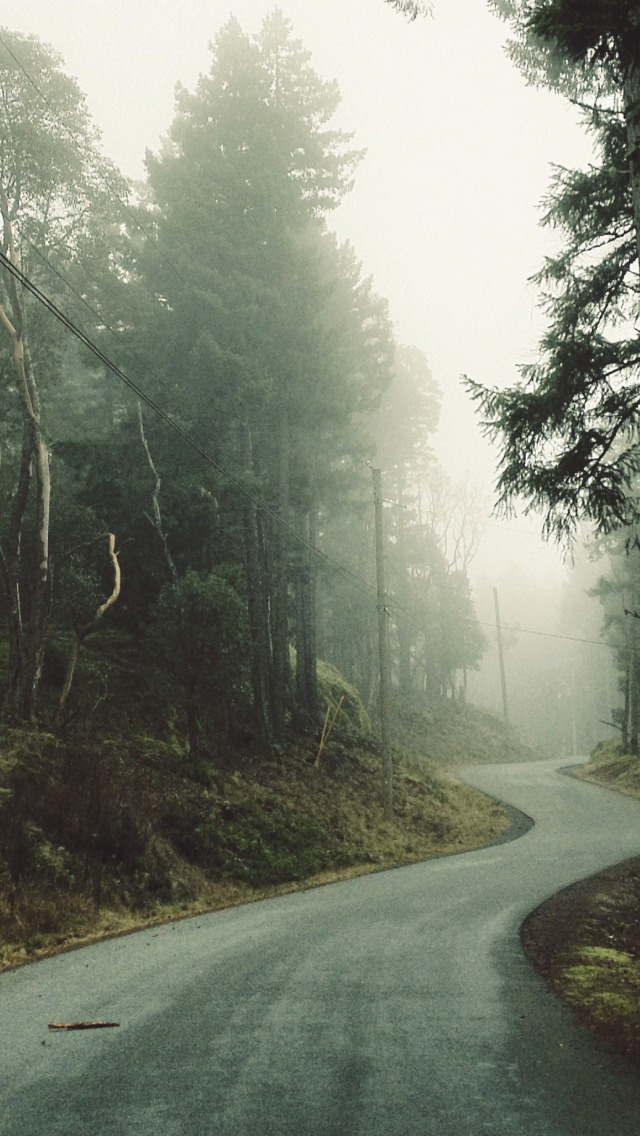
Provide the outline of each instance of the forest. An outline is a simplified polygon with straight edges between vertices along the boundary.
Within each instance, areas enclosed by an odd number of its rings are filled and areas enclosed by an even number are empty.
[[[103,154],[82,93],[53,50],[34,37],[2,31],[0,147],[1,516],[0,537],[3,758],[0,783],[1,853],[10,906],[33,866],[47,860],[55,877],[55,843],[89,862],[132,855],[133,824],[117,788],[150,750],[202,782],[228,763],[273,760],[297,737],[317,742],[323,727],[378,713],[378,621],[382,607],[390,648],[389,679],[398,694],[462,703],[467,673],[481,658],[484,640],[473,611],[467,570],[478,541],[478,510],[470,491],[451,482],[430,449],[442,399],[422,350],[396,342],[387,304],[374,290],[353,248],[331,232],[330,213],[350,189],[362,154],[351,135],[331,125],[340,98],[336,83],[319,78],[289,22],[277,8],[251,36],[232,18],[211,44],[210,68],[191,92],[177,85],[175,115],[158,153],[147,152],[145,184],[130,184]],[[372,475],[382,469],[386,593],[377,591]]]
[[[275,768],[294,780],[323,760],[334,768],[365,746],[370,777],[352,771],[360,793],[378,792],[382,690],[392,690],[393,765],[414,768],[415,746],[452,764],[465,756],[530,758],[534,752],[502,724],[467,705],[467,675],[479,667],[489,641],[474,611],[469,572],[480,539],[482,509],[470,485],[453,481],[433,451],[443,397],[422,349],[396,339],[390,312],[352,247],[333,232],[330,217],[353,186],[363,154],[353,134],[337,127],[338,85],[320,77],[286,16],[276,7],[253,34],[231,17],[210,43],[209,67],[191,91],[177,83],[174,114],[157,152],[147,151],[144,180],[132,184],[104,154],[83,93],[54,49],[35,37],[0,29],[0,677],[0,924],[27,924],[25,894],[40,879],[58,895],[75,891],[132,905],[175,894],[176,856],[219,877],[273,882],[374,855],[324,819],[310,821],[308,797],[293,815],[263,800]],[[542,220],[563,242],[535,279],[549,321],[538,355],[513,387],[488,388],[470,377],[466,384],[499,451],[499,506],[542,512],[546,533],[598,565],[586,589],[579,575],[565,606],[577,614],[561,673],[519,680],[538,744],[572,752],[600,726],[619,735],[623,750],[638,754],[640,727],[637,387],[637,205],[640,195],[624,157],[636,135],[628,85],[627,31],[618,7],[574,41],[552,3],[527,6],[493,0],[514,31],[513,58],[528,79],[579,101],[598,159],[587,170],[556,169]],[[455,840],[447,790],[422,761],[432,836]],[[611,670],[574,649],[599,604]],[[227,778],[246,777],[263,786],[255,800],[238,802]],[[396,815],[421,815],[423,807],[404,784]],[[425,6],[397,3],[411,17]],[[336,752],[322,754],[333,729]]]
[[[318,708],[316,658],[336,664],[370,704],[375,679],[370,619],[374,616],[371,462],[384,466],[395,665],[400,686],[450,693],[459,672],[477,663],[482,643],[470,606],[466,570],[475,539],[473,510],[436,465],[427,440],[437,425],[440,394],[420,349],[395,343],[386,302],[374,293],[352,247],[338,244],[326,220],[351,184],[360,154],[330,122],[339,97],[335,84],[320,81],[286,19],[276,10],[254,38],[232,21],[216,37],[209,71],[193,94],[179,88],[175,116],[160,154],[147,154],[147,184],[130,188],[100,152],[82,96],[46,47],[23,36],[7,40],[2,68],[5,115],[2,168],[3,492],[2,568],[9,668],[4,710],[16,721],[88,724],[89,706],[111,702],[99,673],[74,682],[73,668],[83,641],[99,624],[129,637],[130,647],[152,655],[155,668],[180,696],[173,708],[192,754],[229,743],[238,729],[260,743],[280,742],[291,719],[314,719]],[[49,645],[71,633],[71,658],[53,706],[41,680]]]
[[[472,1098],[494,1116],[494,1092],[479,1092],[493,1068],[510,1117],[518,1105],[544,1125],[538,1081],[561,1049],[574,1062],[586,1047],[563,1041],[521,968],[520,945],[583,1020],[637,1058],[638,859],[586,880],[587,900],[579,911],[566,880],[634,844],[635,818],[604,832],[602,796],[576,798],[568,774],[640,796],[640,355],[638,331],[640,236],[640,17],[628,0],[477,0],[509,26],[511,61],[527,84],[569,101],[594,145],[586,169],[555,165],[541,215],[550,250],[532,280],[545,329],[515,373],[458,376],[495,451],[495,520],[533,515],[570,564],[552,602],[533,555],[521,575],[504,557],[505,590],[531,589],[519,615],[501,627],[496,581],[471,571],[489,517],[476,485],[440,464],[437,436],[451,394],[425,331],[421,347],[397,335],[390,306],[335,219],[357,180],[366,151],[342,122],[338,82],[322,77],[291,22],[277,6],[250,32],[234,16],[212,32],[207,67],[189,88],[176,80],[173,115],[135,182],[106,155],[86,98],[55,48],[36,36],[0,27],[0,971],[114,936],[385,869],[366,922],[356,908],[346,957],[343,912],[322,908],[330,934],[318,955],[306,926],[289,955],[290,930],[244,935],[252,965],[225,970],[200,953],[210,986],[232,974],[244,1011],[213,995],[203,1037],[191,1009],[206,1002],[181,945],[189,1005],[187,1044],[161,1001],[144,1004],[142,1047],[120,1050],[138,1055],[173,1031],[171,1054],[188,1064],[188,1107],[195,1116],[217,1047],[232,1067],[242,1049],[226,1045],[239,1021],[254,1062],[253,1016],[278,1020],[265,1049],[277,1066],[299,1019],[322,1095],[356,1085],[359,1111],[374,1079],[413,1100],[429,1052],[450,1068],[425,1116],[460,1106],[458,1037],[477,1066]],[[38,1075],[33,1097],[77,1085],[88,1101],[100,1079],[92,1057],[88,1077]],[[377,0],[409,23],[436,13],[443,0]],[[523,911],[559,886],[549,923],[530,940]],[[287,995],[245,1004],[272,972],[270,954],[286,976]],[[121,1025],[93,1015],[49,1022],[53,1031]],[[307,896],[268,905],[273,918],[314,906]],[[113,972],[124,1014],[136,974]],[[140,971],[162,979],[147,932]],[[394,886],[400,874],[413,880],[409,915]],[[441,1008],[450,974],[458,1032]],[[488,1014],[469,1014],[480,974]],[[386,1082],[378,1076],[387,1043],[398,1055]],[[508,1021],[511,1086],[499,1075]],[[453,266],[478,301],[470,260]],[[460,117],[476,111],[462,75]],[[350,1027],[334,1030],[328,993]],[[598,1049],[598,1086],[614,1084]],[[475,186],[474,153],[458,176]],[[466,242],[476,240],[469,218],[456,217]],[[158,1064],[148,1087],[158,1116]],[[468,313],[450,301],[459,335]],[[193,1070],[206,1047],[196,1102]],[[495,338],[507,318],[495,299]],[[483,267],[481,289],[501,294]],[[495,1042],[495,1063],[475,1060]],[[552,1032],[537,1030],[543,1009]]]

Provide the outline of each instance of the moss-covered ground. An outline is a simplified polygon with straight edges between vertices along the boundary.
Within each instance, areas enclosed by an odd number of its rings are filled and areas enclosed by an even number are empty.
[[[640,857],[632,859],[569,887],[545,903],[526,920],[521,931],[525,950],[550,987],[573,1011],[580,1022],[605,1037],[612,1046],[640,1068]],[[606,742],[597,747],[589,763],[572,770],[573,775],[634,796],[640,796],[640,759],[622,752],[619,742]]]
[[[146,736],[103,738],[90,745],[39,732],[7,731],[0,737],[0,811],[4,823],[0,869],[0,969],[95,939],[192,914],[487,844],[508,826],[508,817],[497,804],[457,780],[445,766],[477,760],[478,719],[473,709],[452,706],[414,708],[398,717],[395,755],[394,820],[384,821],[382,802],[382,770],[377,744],[358,706],[338,723],[318,761],[319,736],[292,737],[276,754],[227,753],[193,767],[182,748]],[[494,755],[518,759],[520,743],[515,740],[511,752],[498,725],[494,730]],[[482,753],[490,757],[491,726],[483,721]]]

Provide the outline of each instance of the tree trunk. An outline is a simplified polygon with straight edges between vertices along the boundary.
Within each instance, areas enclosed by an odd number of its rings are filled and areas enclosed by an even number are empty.
[[[253,702],[259,736],[263,744],[272,741],[272,729],[270,709],[271,661],[265,574],[263,569],[258,526],[253,503],[246,504],[244,519],[244,560],[247,583],[249,632],[251,648],[251,671]]]
[[[145,452],[150,469],[155,480],[152,492],[152,514],[148,519],[157,533],[161,543],[165,561],[172,584],[176,584],[178,579],[178,573],[169,548],[167,537],[162,521],[162,517],[159,502],[159,496],[162,483],[151,454],[145,433],[141,403],[138,399],[137,408],[138,412],[139,430],[142,445]]]
[[[632,665],[631,653],[629,650],[624,676],[624,688],[623,693],[624,697],[623,704],[623,710],[621,726],[621,734],[622,748],[625,753],[629,752],[629,736],[630,702],[631,678]]]
[[[400,616],[397,625],[398,651],[398,679],[400,692],[406,696],[411,692],[411,643],[412,639],[410,624]],[[407,574],[404,505],[404,471],[399,468],[396,489],[397,500],[396,517],[396,536],[399,566],[403,579]]]
[[[289,519],[289,425],[288,410],[285,404],[281,409],[278,427],[277,452],[277,489],[276,512],[277,519],[272,528],[272,545],[273,549],[271,591],[272,613],[271,633],[272,639],[272,691],[271,712],[274,740],[281,743],[284,739],[286,712],[290,682],[289,635],[288,557],[289,547],[288,535],[285,527]]]
[[[30,432],[26,422],[23,428],[23,440],[18,481],[12,504],[6,548],[6,554],[3,558],[4,576],[7,589],[10,615],[9,630],[9,673],[6,703],[6,708],[11,714],[15,714],[17,702],[21,698],[23,653],[23,625],[20,582],[21,540],[23,522],[28,502],[31,479],[31,457]]]
[[[34,436],[33,448],[37,495],[36,531],[37,563],[31,584],[31,596],[29,624],[26,638],[23,694],[19,714],[23,719],[35,721],[38,692],[44,657],[47,618],[49,605],[49,534],[50,512],[50,473],[48,448],[41,435],[39,424],[34,418],[32,429]]]
[[[303,539],[298,548],[296,558],[297,567],[296,578],[296,700],[299,713],[307,723],[315,723],[318,710],[317,667],[315,580],[315,559],[313,551],[315,536],[311,509],[298,519],[297,530]]]
[[[189,751],[190,757],[193,761],[197,761],[199,756],[199,741],[197,711],[197,702],[192,684],[187,694],[186,712],[187,716],[187,728],[189,743]]]
[[[637,252],[640,263],[640,67],[635,57],[627,66],[623,87],[624,112],[627,136],[629,167]]]
[[[77,628],[71,645],[65,678],[59,700],[58,711],[58,716],[62,718],[73,681],[78,655],[81,647],[86,638],[97,629],[104,615],[119,597],[121,585],[121,572],[115,548],[115,537],[112,533],[108,534],[109,554],[114,574],[114,581],[111,594],[105,602],[99,606],[92,621],[83,628]]]
[[[13,277],[6,284],[13,310],[11,318],[0,304],[0,323],[11,344],[14,377],[23,417],[23,443],[19,477],[12,512],[7,563],[11,588],[10,603],[13,610],[12,638],[17,635],[10,670],[11,697],[13,713],[21,720],[35,721],[38,689],[44,653],[49,580],[49,553],[50,483],[49,452],[41,431],[38,394],[22,329],[24,323],[21,300]],[[21,537],[31,478],[31,467],[35,472],[36,498],[36,565],[26,583],[22,578]],[[28,622],[23,626],[21,612],[21,590],[28,593]],[[11,257],[16,259],[11,239]]]
[[[640,668],[637,655],[637,646],[636,621],[635,617],[631,617],[630,628],[629,697],[629,752],[633,755],[638,756],[638,747],[640,720]]]
[[[629,744],[629,752],[636,757],[638,754],[639,725],[640,719],[640,701],[639,697],[637,668],[632,665],[630,675],[630,721]]]
[[[245,574],[247,583],[247,601],[251,659],[250,664],[254,710],[260,743],[267,745],[272,741],[272,728],[270,710],[271,658],[269,628],[267,584],[261,535],[255,505],[250,499],[245,498],[243,517],[243,545]],[[251,434],[249,426],[245,424],[243,431],[243,462],[246,474],[253,474],[253,459]]]

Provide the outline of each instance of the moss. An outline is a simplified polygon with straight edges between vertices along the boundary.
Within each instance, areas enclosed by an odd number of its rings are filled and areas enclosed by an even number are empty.
[[[343,697],[340,720],[337,724],[344,726],[345,720],[353,734],[363,737],[369,737],[372,731],[371,722],[357,689],[332,665],[323,661],[318,661],[317,672],[320,703],[324,710],[328,704],[336,707]]]
[[[602,965],[619,966],[627,966],[633,963],[632,956],[626,952],[620,951],[613,948],[594,946],[587,946],[580,949],[580,955],[586,962],[597,963]]]
[[[585,945],[575,952],[576,963],[563,969],[560,979],[561,988],[567,1001],[578,1011],[589,1015],[592,1020],[606,1025],[613,1023],[623,1024],[636,1018],[638,1011],[638,992],[640,984],[640,965],[629,953],[611,948]]]

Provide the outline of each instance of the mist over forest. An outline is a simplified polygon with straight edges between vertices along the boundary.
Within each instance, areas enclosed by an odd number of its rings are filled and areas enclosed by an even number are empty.
[[[3,267],[5,321],[4,592],[8,679],[5,708],[19,720],[51,719],[53,707],[42,707],[41,671],[54,638],[73,628],[79,644],[105,601],[104,625],[128,631],[142,644],[162,620],[168,631],[175,605],[185,604],[199,629],[208,602],[219,650],[189,635],[179,654],[162,634],[166,681],[187,687],[179,713],[187,718],[190,746],[226,744],[237,721],[263,741],[281,739],[289,717],[312,720],[318,709],[314,669],[317,656],[337,666],[373,707],[377,680],[371,465],[383,471],[394,685],[401,691],[461,699],[470,687],[477,702],[502,712],[495,642],[494,580],[476,580],[478,618],[469,580],[478,546],[492,544],[488,502],[453,477],[433,450],[443,395],[422,350],[396,341],[387,302],[375,292],[355,249],[331,233],[331,214],[350,188],[363,155],[353,137],[331,126],[339,96],[337,84],[320,78],[287,17],[275,9],[255,34],[230,19],[212,42],[210,70],[191,93],[178,84],[175,115],[159,152],[148,152],[146,182],[132,187],[103,154],[84,99],[54,51],[32,38],[4,32],[3,76],[7,113],[3,168],[3,250],[26,279]],[[597,721],[612,717],[616,683],[606,649],[575,651],[578,639],[598,639],[600,616],[583,574],[567,571],[560,598],[517,595],[518,579],[501,581],[511,719],[546,750],[588,748],[601,734]],[[107,533],[114,533],[123,588],[115,599]],[[102,679],[95,674],[73,696],[95,704]],[[56,715],[66,714],[73,676],[62,682]],[[43,309],[42,295],[61,311],[72,329]],[[15,371],[17,342],[25,344],[24,374]]]

